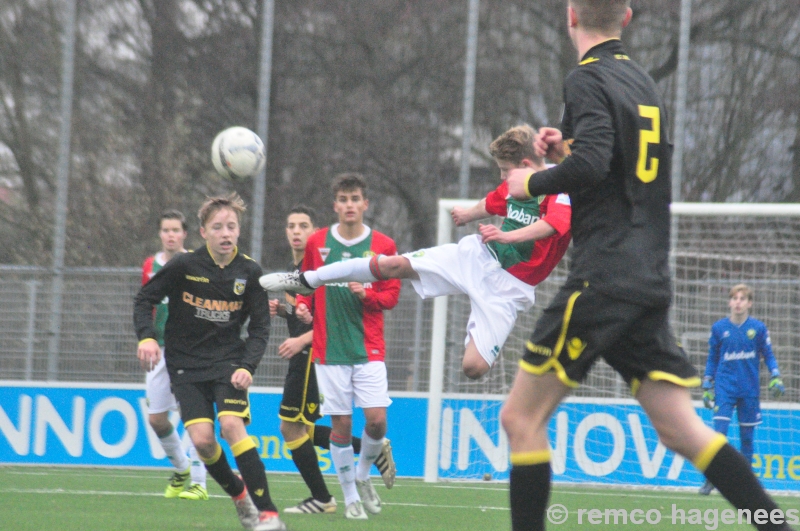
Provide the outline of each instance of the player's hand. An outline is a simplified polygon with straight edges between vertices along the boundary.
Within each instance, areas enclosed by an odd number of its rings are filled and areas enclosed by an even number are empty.
[[[306,324],[311,324],[313,318],[310,309],[306,305],[301,303],[296,306],[295,310],[295,314],[299,320]]]
[[[488,224],[489,225],[479,224],[479,231],[482,237],[482,242],[485,243],[492,241],[496,241],[500,243],[511,243],[506,235],[509,233],[502,232],[499,228],[494,225]]]
[[[706,390],[703,394],[702,399],[703,397],[703,403],[705,408],[710,409],[714,409],[715,404],[714,403],[715,399],[715,395],[713,390]]]
[[[271,317],[275,317],[276,315],[282,317],[286,318],[287,312],[285,306],[277,299],[269,300],[269,312]]]
[[[247,390],[252,383],[252,376],[249,371],[243,368],[238,368],[233,374],[231,378],[231,383],[236,389],[241,390]]]
[[[702,388],[705,390],[703,394],[703,400],[704,406],[708,409],[713,409],[714,407],[715,394],[714,391],[714,382],[712,376],[704,376],[702,384]]]
[[[551,161],[557,163],[563,160],[566,155],[563,142],[563,137],[561,131],[555,128],[549,127],[541,127],[534,137],[533,144],[534,151],[538,157],[545,157]]]
[[[348,285],[349,290],[361,300],[366,299],[366,290],[362,284],[358,282],[349,282]]]
[[[144,371],[149,372],[159,363],[161,356],[161,347],[155,339],[150,339],[140,343],[137,349],[137,356],[140,366]]]
[[[527,178],[535,172],[529,168],[517,168],[509,171],[506,181],[508,188],[508,193],[514,198],[520,200],[525,200],[530,198],[527,188]]]
[[[463,207],[457,206],[452,209],[451,214],[453,221],[456,226],[462,226],[466,224],[470,221],[467,216],[467,209]]]
[[[783,382],[779,375],[775,376],[770,380],[768,388],[773,398],[779,398],[785,394],[785,387]]]
[[[305,341],[296,337],[288,338],[278,347],[278,355],[284,359],[290,359],[303,350],[308,345]]]

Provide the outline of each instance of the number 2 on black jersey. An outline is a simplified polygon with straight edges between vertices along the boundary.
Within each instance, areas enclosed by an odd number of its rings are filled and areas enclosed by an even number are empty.
[[[644,183],[649,183],[656,179],[658,170],[659,160],[656,156],[648,158],[648,148],[650,144],[660,144],[660,108],[655,106],[638,105],[640,117],[651,119],[651,129],[641,129],[639,132],[639,152],[636,173],[637,177]]]

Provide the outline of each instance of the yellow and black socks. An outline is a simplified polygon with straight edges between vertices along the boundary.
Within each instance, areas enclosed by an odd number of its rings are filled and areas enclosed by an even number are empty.
[[[208,472],[227,494],[233,497],[239,496],[242,492],[244,488],[244,484],[240,478],[234,474],[220,445],[217,444],[216,452],[214,456],[208,459],[201,457]]]
[[[295,465],[309,489],[313,498],[318,501],[328,503],[332,497],[327,487],[319,467],[319,463],[317,454],[309,435],[306,435],[294,441],[287,441],[286,445],[291,451],[293,461]]]
[[[546,450],[534,452],[512,453],[510,458],[512,466],[510,473],[510,503],[512,526],[512,531],[543,531],[545,527],[545,513],[550,496],[551,480],[550,451]]]
[[[727,443],[726,438],[720,434],[694,459],[694,464],[730,503],[736,508],[750,511],[751,517],[758,510],[764,510],[768,516],[778,507],[764,489],[752,471],[751,463],[731,445]],[[784,530],[791,530],[790,526],[784,523],[774,524],[768,518],[766,524],[756,524],[756,528],[763,531]]]
[[[260,511],[265,511],[278,512],[277,508],[272,501],[270,496],[265,468],[256,448],[256,445],[252,438],[248,437],[232,445],[231,450],[235,458],[238,468],[247,487],[251,497],[256,507]]]

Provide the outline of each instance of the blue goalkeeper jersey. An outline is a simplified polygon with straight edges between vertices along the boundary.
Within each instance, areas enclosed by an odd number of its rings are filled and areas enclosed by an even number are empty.
[[[770,372],[776,371],[778,366],[771,348],[771,343],[767,327],[759,320],[750,317],[737,327],[727,316],[713,324],[709,341],[709,351],[705,375],[713,377],[716,396],[719,402],[721,396],[729,398],[759,397],[760,392],[759,377],[760,358],[763,358]]]

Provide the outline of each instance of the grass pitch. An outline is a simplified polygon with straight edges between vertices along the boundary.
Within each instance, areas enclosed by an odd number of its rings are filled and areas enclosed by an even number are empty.
[[[241,530],[232,502],[209,477],[209,501],[190,501],[162,498],[170,472],[159,470],[0,466],[0,529],[19,531],[54,529],[61,531],[138,531]],[[507,484],[490,482],[425,484],[421,480],[400,478],[390,492],[383,488],[378,477],[373,480],[384,503],[383,511],[366,522],[352,522],[344,519],[341,492],[334,476],[326,476],[329,487],[339,501],[339,510],[333,515],[281,515],[290,531],[333,531],[354,529],[420,531],[510,530]],[[562,524],[548,523],[549,530],[607,529],[622,530],[647,528],[679,531],[752,529],[749,525],[727,524],[720,521],[723,511],[732,507],[717,494],[702,497],[692,492],[652,491],[555,485],[551,498],[552,515],[553,519],[567,518]],[[309,495],[298,474],[273,474],[269,475],[270,490],[279,509],[292,506]],[[781,496],[776,499],[784,510],[794,509],[800,516],[800,498]],[[630,515],[636,509],[633,522],[623,523],[621,510]],[[672,519],[675,510],[684,511],[684,521]]]

